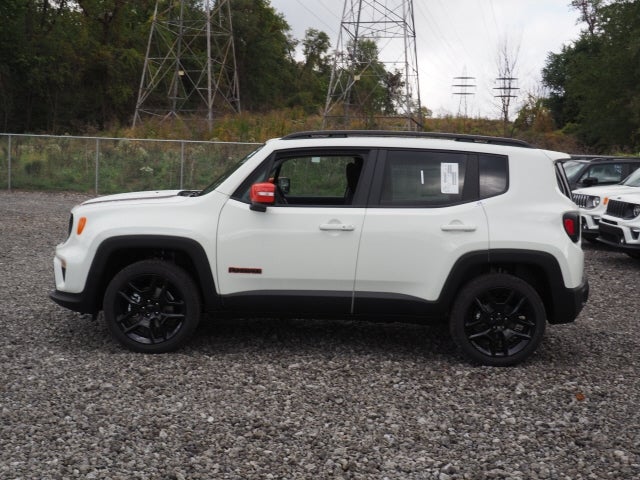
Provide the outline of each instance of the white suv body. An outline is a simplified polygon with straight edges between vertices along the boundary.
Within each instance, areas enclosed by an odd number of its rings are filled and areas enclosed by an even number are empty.
[[[452,317],[452,335],[468,356],[482,363],[501,366],[517,363],[532,353],[540,340],[545,324],[573,322],[586,300],[589,286],[584,276],[578,213],[557,162],[567,155],[534,149],[512,140],[454,135],[346,131],[342,132],[307,132],[269,141],[230,174],[201,192],[160,191],[114,195],[90,200],[72,209],[69,238],[57,247],[54,260],[56,288],[50,297],[68,309],[95,314],[102,309],[115,338],[134,350],[149,352],[173,350],[183,344],[198,323],[201,309],[220,314],[361,317],[421,320],[431,317]],[[523,300],[514,305],[512,298],[493,299],[508,290]],[[471,317],[483,317],[483,329]],[[472,309],[483,302],[484,308],[473,314]]]
[[[582,237],[588,240],[595,240],[599,235],[599,226],[601,217],[605,214],[609,200],[621,195],[640,192],[640,170],[635,170],[631,175],[620,184],[589,187],[577,189],[572,192],[572,197],[575,203],[579,206],[582,219]]]

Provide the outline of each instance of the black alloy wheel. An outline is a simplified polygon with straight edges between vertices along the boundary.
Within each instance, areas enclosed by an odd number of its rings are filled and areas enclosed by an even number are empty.
[[[115,275],[106,290],[104,300],[104,313],[107,324],[113,336],[122,344],[134,351],[148,353],[159,353],[172,351],[184,345],[199,323],[201,311],[199,295],[194,281],[182,268],[167,262],[156,260],[146,260],[129,265]]]
[[[484,365],[497,366],[509,366],[522,362],[534,352],[543,337],[546,324],[546,315],[544,305],[536,290],[529,284],[520,278],[506,274],[495,273],[484,275],[473,280],[464,287],[458,296],[452,310],[450,320],[450,329],[452,337],[465,356]]]

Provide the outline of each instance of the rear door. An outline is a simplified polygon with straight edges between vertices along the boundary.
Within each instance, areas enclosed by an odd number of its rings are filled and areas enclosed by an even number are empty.
[[[489,239],[487,220],[480,198],[479,169],[479,155],[462,152],[416,150],[390,150],[383,154],[376,171],[370,204],[364,225],[356,273],[355,313],[420,313],[427,302],[437,300],[455,261],[470,251],[488,251]],[[482,188],[505,189],[506,177],[493,187],[487,185]],[[487,175],[487,184],[492,182]]]

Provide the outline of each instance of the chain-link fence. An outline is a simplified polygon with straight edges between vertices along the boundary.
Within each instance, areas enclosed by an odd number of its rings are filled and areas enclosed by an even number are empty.
[[[0,134],[0,188],[34,190],[54,190],[92,192],[99,194],[155,189],[202,189],[237,161],[256,148],[258,144],[252,143],[218,142],[63,136],[9,134]]]

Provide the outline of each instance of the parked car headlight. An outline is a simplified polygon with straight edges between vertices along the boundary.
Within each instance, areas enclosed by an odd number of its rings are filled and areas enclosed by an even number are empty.
[[[600,204],[600,197],[596,196],[587,196],[585,208],[588,209],[592,209],[598,207]]]
[[[634,205],[633,208],[633,216],[636,217],[640,216],[640,205]]]

